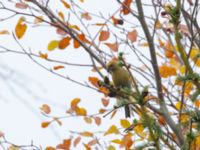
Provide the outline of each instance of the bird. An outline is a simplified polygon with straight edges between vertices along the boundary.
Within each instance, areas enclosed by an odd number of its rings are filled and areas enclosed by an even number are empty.
[[[107,67],[108,73],[109,71],[112,77],[112,80],[115,88],[130,89],[131,91],[131,84],[130,75],[127,69],[126,69],[119,64],[119,61],[114,59],[107,63]],[[122,97],[116,96],[118,106],[119,105],[123,105],[129,102],[129,98],[128,97],[130,96],[124,97]],[[129,105],[125,105],[125,117],[128,118],[130,117],[130,107]]]

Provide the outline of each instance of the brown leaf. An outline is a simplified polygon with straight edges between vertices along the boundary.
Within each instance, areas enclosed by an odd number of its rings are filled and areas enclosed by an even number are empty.
[[[115,52],[119,51],[118,50],[119,45],[118,44],[117,42],[113,43],[104,43],[105,45],[109,47],[109,48]]]
[[[125,22],[121,19],[118,19],[113,16],[112,15],[112,20],[114,25],[123,25],[124,23]]]
[[[131,42],[135,42],[137,39],[137,35],[138,35],[136,30],[132,30],[134,31],[128,32],[128,38]]]
[[[45,128],[49,126],[51,122],[42,122],[41,125],[42,128]]]
[[[78,105],[77,107],[78,103],[82,100],[80,98],[76,98],[72,100],[71,103],[71,109],[74,110],[78,107]]]
[[[88,142],[89,147],[90,146],[92,146],[98,143],[97,139],[94,139]]]
[[[101,118],[99,117],[94,117],[94,119],[97,126],[98,124],[98,127],[101,123]]]
[[[109,100],[104,98],[101,99],[101,100],[104,107],[107,107],[109,103]]]
[[[29,6],[25,3],[21,2],[17,3],[16,2],[15,7],[21,9],[25,9]]]
[[[86,12],[82,14],[81,13],[81,17],[87,20],[91,20],[93,18],[88,14],[90,13]]]
[[[106,41],[110,36],[110,32],[104,30],[100,32],[99,41]]]
[[[9,34],[9,31],[7,30],[1,30],[0,33],[0,35]]]
[[[75,147],[78,145],[81,140],[81,137],[79,136],[74,140],[73,145]]]

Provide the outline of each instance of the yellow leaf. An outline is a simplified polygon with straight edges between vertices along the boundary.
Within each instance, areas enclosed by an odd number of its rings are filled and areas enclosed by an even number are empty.
[[[115,139],[111,141],[111,142],[121,145],[122,144],[122,140],[118,139]]]
[[[178,101],[175,105],[175,107],[178,109],[176,110],[180,110],[181,106],[181,101]],[[182,109],[186,107],[185,106],[183,103]]]
[[[9,146],[7,150],[20,150],[20,148],[13,145],[10,146],[10,148]]]
[[[85,132],[80,133],[80,135],[87,137],[93,137],[93,133],[85,131]]]
[[[74,98],[71,102],[71,109],[74,110],[79,106],[77,106],[78,104],[81,100],[80,98]]]
[[[108,148],[107,146],[107,150],[116,150],[114,146],[110,145]]]
[[[89,117],[84,117],[85,122],[89,124],[93,123],[92,122],[92,119]]]
[[[21,39],[24,35],[24,34],[26,31],[27,30],[27,26],[24,22],[25,18],[21,17],[18,21],[18,22],[15,28],[15,32],[18,39]]]
[[[120,123],[123,128],[127,128],[131,126],[129,125],[131,125],[129,121],[125,119],[121,119],[120,122]]]
[[[143,138],[145,138],[147,134],[144,132],[144,126],[141,124],[137,124],[134,128],[135,133],[139,136]]]
[[[194,47],[193,47],[190,52],[190,58],[193,59],[199,54],[200,54],[200,52],[198,48]]]
[[[59,43],[59,41],[55,40],[53,40],[49,42],[48,46],[48,50],[51,51],[58,47]]]
[[[171,76],[175,76],[176,74],[176,69],[172,67],[164,65],[160,67],[159,68],[161,77],[163,78],[167,78]]]
[[[112,125],[104,134],[104,136],[111,134],[119,134],[120,133],[116,126],[114,125]]]
[[[189,121],[190,120],[190,116],[186,114],[182,114],[180,119],[181,123],[185,123]]]
[[[60,11],[58,13],[59,16],[62,20],[63,22],[65,19],[64,14]]]
[[[44,59],[48,59],[48,54],[46,53],[42,54],[44,53],[39,52],[39,57]]]
[[[66,2],[64,0],[60,1],[62,2],[64,6],[68,9],[70,9],[71,6]]]
[[[87,112],[85,108],[81,108],[77,107],[75,110],[77,116],[86,116],[87,114]]]

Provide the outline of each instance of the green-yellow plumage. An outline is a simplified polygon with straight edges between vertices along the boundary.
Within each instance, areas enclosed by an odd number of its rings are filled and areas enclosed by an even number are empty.
[[[107,66],[108,71],[111,73],[114,86],[117,88],[131,88],[130,76],[128,71],[124,68],[120,66],[119,65],[117,61],[112,61],[108,63]],[[125,108],[125,113],[126,117],[130,117],[130,109],[128,105],[126,105]],[[125,102],[125,99],[124,100]]]

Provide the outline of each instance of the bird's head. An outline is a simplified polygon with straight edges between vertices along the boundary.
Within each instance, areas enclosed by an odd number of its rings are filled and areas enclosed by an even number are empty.
[[[108,73],[109,72],[113,72],[119,68],[119,65],[117,60],[110,60],[112,61],[108,62],[106,66],[107,66]]]

